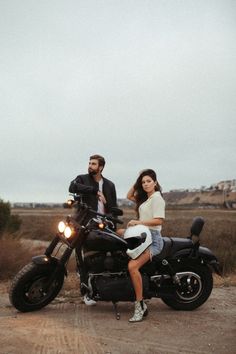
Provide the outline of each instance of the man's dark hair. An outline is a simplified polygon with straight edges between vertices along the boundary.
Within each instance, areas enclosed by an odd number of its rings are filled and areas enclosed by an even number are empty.
[[[103,156],[96,154],[91,156],[90,155],[90,160],[94,159],[98,160],[99,166],[100,166],[104,167],[105,165],[105,160]]]

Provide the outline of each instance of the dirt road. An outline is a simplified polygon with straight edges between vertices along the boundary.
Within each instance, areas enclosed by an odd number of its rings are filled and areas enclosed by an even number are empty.
[[[31,313],[20,313],[10,306],[7,291],[8,284],[1,284],[0,289],[0,354],[65,354],[69,353],[82,354],[145,354],[149,353],[172,354],[176,353],[187,354],[213,353],[220,354],[236,354],[236,287],[216,287],[207,303],[197,310],[190,312],[177,312],[170,309],[158,299],[148,301],[149,315],[143,322],[136,324],[129,324],[128,320],[133,310],[131,303],[120,303],[119,308],[121,315],[121,320],[116,320],[111,303],[99,303],[95,306],[89,307],[82,303],[78,290],[69,290],[62,292],[54,302],[42,310]]]

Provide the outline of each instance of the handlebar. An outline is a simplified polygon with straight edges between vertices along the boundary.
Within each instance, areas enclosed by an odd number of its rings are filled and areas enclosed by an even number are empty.
[[[82,196],[77,194],[70,194],[72,195],[74,199],[74,203],[76,203],[78,204],[78,208],[81,208],[79,207],[86,209],[91,213],[97,216],[99,216],[103,218],[105,218],[115,223],[119,224],[123,224],[123,221],[118,218],[111,215],[105,214],[100,213],[94,210],[85,203],[82,202]],[[123,214],[122,210],[117,209],[122,213],[119,213],[119,215],[121,215]]]
[[[101,216],[100,217],[108,219],[115,223],[122,224],[123,224],[123,221],[119,219],[107,214],[103,214],[96,211],[87,206],[90,213],[91,213],[97,216]]]

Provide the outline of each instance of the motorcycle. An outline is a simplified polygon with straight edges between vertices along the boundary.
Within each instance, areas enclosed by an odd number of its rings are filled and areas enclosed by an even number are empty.
[[[93,210],[82,201],[82,196],[74,194],[69,203],[71,207],[75,207],[76,211],[73,216],[68,215],[65,221],[60,221],[58,225],[58,231],[43,255],[33,256],[32,262],[23,267],[14,278],[11,284],[9,294],[10,302],[18,311],[25,312],[38,310],[49,304],[59,293],[63,285],[65,276],[67,276],[67,264],[75,249],[77,272],[80,279],[80,290],[82,296],[86,294],[95,301],[108,301],[113,302],[116,318],[120,318],[117,303],[121,301],[135,301],[135,294],[128,270],[129,257],[126,250],[133,249],[143,242],[142,235],[126,240],[116,233],[117,224],[124,223],[118,218],[124,213],[118,208],[113,208],[111,215],[101,214]],[[206,302],[212,292],[213,284],[213,271],[220,275],[219,262],[210,249],[200,246],[200,236],[204,223],[203,217],[196,217],[193,221],[190,231],[190,235],[186,238],[168,237],[163,237],[164,246],[160,254],[154,257],[140,269],[142,275],[144,299],[161,298],[164,303],[175,310],[194,310]],[[58,252],[62,245],[64,250]]]

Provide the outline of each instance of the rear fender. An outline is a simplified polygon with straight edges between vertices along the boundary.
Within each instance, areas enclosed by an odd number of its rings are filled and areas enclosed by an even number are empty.
[[[67,277],[67,269],[61,264],[60,264],[58,259],[54,257],[43,255],[40,255],[32,257],[32,262],[36,264],[37,265],[53,265],[54,267],[58,266],[59,267],[63,267],[64,269],[64,273]]]
[[[201,246],[200,248],[199,246],[199,252],[198,250],[199,255],[206,263],[212,267],[215,272],[219,275],[222,275],[222,273],[220,269],[219,261],[218,260],[215,256],[210,249]]]
[[[200,246],[198,250],[197,249],[197,253],[196,257],[192,257],[191,255],[192,253],[192,249],[184,249],[177,252],[173,255],[174,260],[175,259],[186,258],[191,258],[195,260],[199,259],[198,260],[212,267],[215,272],[220,275],[221,275],[221,273],[219,263],[217,259],[214,255],[210,249]]]

